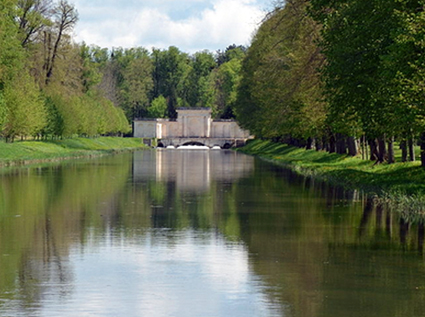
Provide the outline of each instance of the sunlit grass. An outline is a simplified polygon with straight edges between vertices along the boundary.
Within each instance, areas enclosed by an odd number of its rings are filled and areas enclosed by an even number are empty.
[[[142,148],[143,145],[140,139],[130,138],[104,137],[99,138],[76,138],[60,140],[44,141],[22,141],[11,143],[0,142],[0,165],[20,164],[32,161],[49,160],[86,156],[94,156],[116,151],[122,151],[137,148]]]
[[[241,150],[245,152],[278,162],[291,168],[305,175],[314,175],[319,178],[327,181],[351,188],[360,188],[368,192],[380,193],[387,192],[399,192],[407,194],[425,195],[425,169],[420,166],[420,162],[412,162],[389,164],[380,164],[367,160],[363,160],[359,157],[351,157],[346,155],[332,154],[321,151],[307,150],[289,146],[284,144],[277,144],[269,141],[255,140]]]

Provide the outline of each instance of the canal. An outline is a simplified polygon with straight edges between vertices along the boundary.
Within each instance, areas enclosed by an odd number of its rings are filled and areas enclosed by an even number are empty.
[[[359,192],[346,190],[305,178],[270,163],[232,151],[164,149],[122,154],[87,160],[76,160],[42,166],[5,170],[0,177],[0,316],[229,316],[289,316],[375,316],[425,316],[425,269],[423,252],[424,224],[409,223],[398,215],[373,204],[372,200]]]

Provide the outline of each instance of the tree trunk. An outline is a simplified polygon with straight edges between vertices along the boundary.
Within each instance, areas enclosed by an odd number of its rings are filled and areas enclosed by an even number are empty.
[[[78,15],[75,9],[74,5],[69,4],[66,0],[60,0],[57,6],[54,10],[55,11],[54,15],[56,16],[57,20],[57,35],[56,39],[51,56],[50,57],[50,62],[47,69],[46,75],[46,79],[45,83],[48,85],[52,77],[56,59],[59,53],[58,51],[63,35],[68,31],[74,27],[78,19]]]
[[[395,162],[394,151],[394,137],[390,137],[387,142],[388,148],[388,162],[389,164],[393,164]]]
[[[408,140],[409,156],[409,160],[413,162],[414,161],[416,160],[415,156],[414,143],[415,143],[413,138],[409,138]]]
[[[326,152],[330,152],[330,148],[328,139],[324,136],[322,138],[323,151],[324,149]]]
[[[341,134],[337,134],[337,141],[336,146],[338,155],[339,154],[346,154],[347,152],[347,147],[345,137]]]
[[[407,144],[406,140],[402,140],[400,143],[400,148],[402,152],[402,162],[407,162],[407,155],[408,157],[407,148]]]
[[[364,157],[365,161],[368,157],[369,155],[369,147],[367,146],[367,142],[366,135],[364,135],[363,139],[365,150],[365,159]]]
[[[306,148],[307,150],[311,150],[313,148],[314,144],[314,139],[310,137],[307,139]]]
[[[315,143],[316,151],[319,151],[323,149],[322,139],[320,138],[315,138]]]
[[[382,138],[378,138],[378,161],[379,163],[383,163],[385,160],[387,154],[386,150],[386,146],[385,137],[380,137]]]
[[[356,140],[354,137],[351,136],[347,138],[348,150],[348,155],[352,156],[356,156],[358,152],[358,148]]]
[[[336,151],[336,142],[335,137],[331,132],[329,140],[329,153],[335,153]]]
[[[425,133],[424,131],[421,135],[421,140],[420,144],[421,150],[421,166],[424,167],[425,167]]]
[[[370,149],[370,160],[373,161],[377,161],[378,159],[378,150],[377,143],[376,139],[369,141]]]

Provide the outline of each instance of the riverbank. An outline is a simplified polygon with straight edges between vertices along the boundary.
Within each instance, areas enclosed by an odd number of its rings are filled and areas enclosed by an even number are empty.
[[[345,155],[333,154],[311,150],[307,150],[268,141],[258,140],[254,140],[239,150],[245,153],[257,156],[277,163],[285,166],[305,176],[312,176],[325,181],[348,188],[362,189],[367,193],[375,194],[381,197],[396,196],[410,196],[414,195],[416,197],[425,196],[425,169],[420,166],[420,162],[412,162],[374,165],[374,162],[367,160],[363,160],[357,157],[350,157]]]
[[[35,163],[62,160],[72,158],[99,156],[110,153],[126,151],[137,149],[145,148],[141,140],[136,138],[102,137],[98,138],[76,138],[60,140],[38,141],[21,141],[10,143],[0,142],[0,166],[6,166],[30,164]]]

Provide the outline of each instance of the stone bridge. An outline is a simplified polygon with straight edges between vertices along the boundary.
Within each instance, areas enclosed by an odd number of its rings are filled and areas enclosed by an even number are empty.
[[[165,147],[172,146],[176,147],[188,145],[192,145],[207,146],[211,148],[217,146],[224,149],[228,149],[234,147],[240,147],[246,144],[246,139],[235,139],[227,138],[229,139],[221,138],[198,138],[194,137],[192,138],[167,138],[158,140],[158,147]]]
[[[177,147],[185,145],[204,145],[210,147],[218,146],[222,148],[226,148],[243,146],[248,139],[252,138],[247,130],[242,130],[234,120],[211,120],[211,108],[181,108],[177,109],[178,115],[177,120],[159,119],[151,119],[135,120],[133,124],[133,136],[146,139],[157,139],[158,146],[163,147],[172,146]]]

